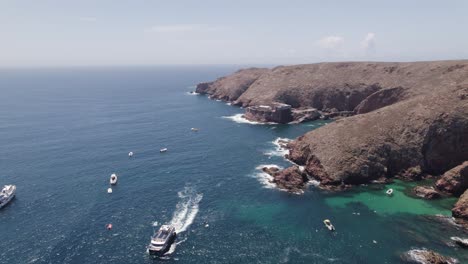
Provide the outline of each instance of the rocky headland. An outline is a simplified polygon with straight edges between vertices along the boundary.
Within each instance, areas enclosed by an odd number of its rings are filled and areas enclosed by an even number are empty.
[[[341,189],[345,186],[368,183],[396,177],[419,179],[428,174],[437,177],[443,175],[434,188],[429,187],[416,189],[421,197],[435,198],[441,192],[457,196],[465,193],[457,204],[454,216],[461,218],[468,216],[466,209],[468,204],[466,162],[468,158],[468,60],[454,61],[415,62],[401,63],[359,62],[325,63],[291,66],[282,66],[271,69],[254,68],[242,70],[212,82],[198,84],[196,92],[246,108],[245,117],[251,120],[263,122],[287,123],[313,120],[317,118],[339,118],[334,122],[301,136],[288,144],[289,152],[287,158],[303,168],[307,177],[320,181],[320,187],[327,189]],[[304,184],[298,181],[299,188]]]

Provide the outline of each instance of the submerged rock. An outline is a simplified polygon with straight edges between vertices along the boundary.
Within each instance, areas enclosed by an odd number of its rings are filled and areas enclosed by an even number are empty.
[[[458,263],[458,260],[454,258],[444,256],[436,252],[425,249],[413,249],[408,251],[402,255],[402,259],[410,263],[429,264],[454,264]]]
[[[468,187],[468,161],[464,161],[461,165],[457,166],[450,170],[444,173],[443,175],[436,183],[437,188],[445,192],[450,193],[457,196],[461,195]]]
[[[421,198],[428,199],[434,199],[439,198],[441,197],[440,193],[436,191],[433,187],[427,186],[415,186],[417,187],[413,188],[413,191],[415,195]]]

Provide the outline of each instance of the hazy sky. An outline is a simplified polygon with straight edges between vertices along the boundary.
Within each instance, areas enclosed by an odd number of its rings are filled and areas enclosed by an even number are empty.
[[[367,60],[396,61],[468,58],[468,1],[397,0],[385,1],[370,0],[316,1],[234,0],[198,0],[188,1],[168,0],[164,1],[154,0],[75,0],[0,0],[0,67],[80,65],[133,65],[164,64],[286,64],[346,60]]]

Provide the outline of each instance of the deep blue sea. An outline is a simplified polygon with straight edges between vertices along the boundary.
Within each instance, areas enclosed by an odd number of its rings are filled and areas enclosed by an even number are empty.
[[[0,70],[0,185],[17,184],[17,196],[10,205],[0,210],[0,263],[401,263],[400,254],[412,248],[427,248],[468,262],[466,252],[450,244],[450,235],[464,235],[448,219],[434,215],[449,215],[453,199],[429,202],[412,198],[407,194],[411,184],[394,183],[395,197],[387,197],[383,190],[374,186],[360,187],[344,193],[327,193],[312,186],[302,195],[294,195],[275,189],[257,168],[263,164],[289,165],[274,142],[279,138],[293,138],[328,123],[319,121],[298,125],[264,125],[241,123],[238,115],[243,110],[204,97],[188,94],[198,82],[211,80],[238,70],[233,66],[169,66],[157,67],[34,69]],[[166,223],[175,225],[179,234],[171,253],[163,259],[152,258],[145,252],[154,228]],[[117,173],[119,180],[111,195],[107,193],[111,173]],[[337,230],[333,234],[325,228],[322,221],[327,218],[332,221]],[[110,232],[104,226],[112,222],[113,228]],[[163,147],[169,148],[165,154],[158,151]],[[127,155],[131,150],[136,154],[131,159]],[[192,127],[200,128],[198,132],[191,131]]]

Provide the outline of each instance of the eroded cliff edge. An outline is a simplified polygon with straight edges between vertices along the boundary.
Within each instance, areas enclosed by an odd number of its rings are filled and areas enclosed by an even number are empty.
[[[208,94],[212,97],[224,100],[243,107],[251,107],[252,111],[247,110],[251,118],[255,118],[257,108],[263,121],[268,121],[267,107],[279,104],[292,113],[306,109],[316,109],[322,113],[332,115],[338,114],[351,115],[301,136],[289,144],[290,152],[287,158],[304,167],[309,177],[319,180],[324,188],[339,189],[344,186],[364,183],[396,176],[415,177],[425,174],[438,176],[468,160],[468,60],[456,61],[393,63],[359,62],[327,63],[278,67],[271,69],[245,69],[210,83],[199,84],[197,92]],[[282,116],[275,112],[272,116]],[[458,190],[456,196],[464,191]],[[300,116],[292,116],[297,120]]]

